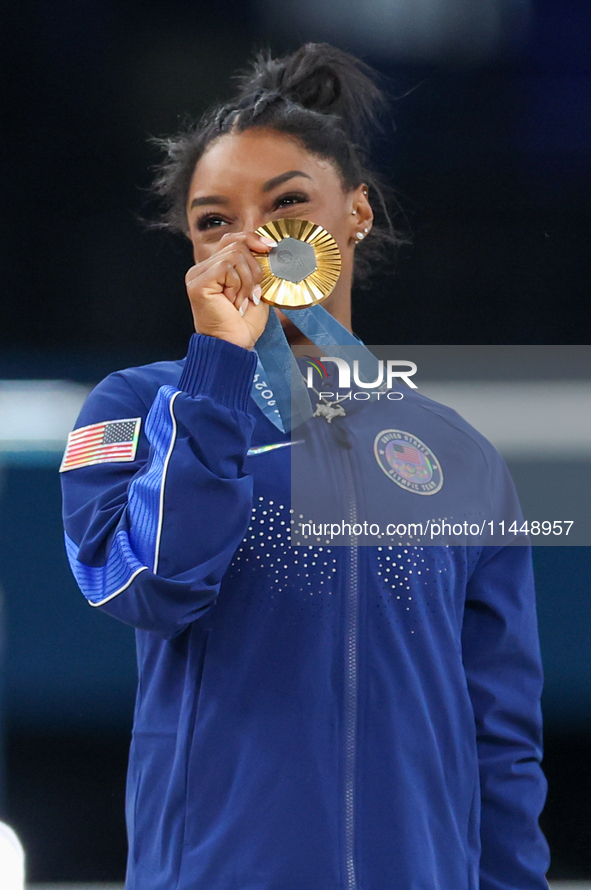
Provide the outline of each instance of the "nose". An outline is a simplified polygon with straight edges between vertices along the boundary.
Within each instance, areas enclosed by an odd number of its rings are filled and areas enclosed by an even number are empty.
[[[244,231],[254,231],[261,226],[267,221],[265,215],[257,208],[252,208],[246,212],[243,218],[243,227]]]

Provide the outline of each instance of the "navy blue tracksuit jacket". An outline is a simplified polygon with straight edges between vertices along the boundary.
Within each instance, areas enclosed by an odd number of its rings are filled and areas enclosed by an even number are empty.
[[[347,460],[356,462],[343,509],[362,508],[373,488],[395,507],[429,502],[435,519],[451,515],[454,486],[492,508],[510,487],[504,465],[494,449],[453,411],[409,392],[402,401],[350,407],[345,442],[335,431],[340,424],[316,416],[294,432],[300,446],[263,448],[288,442],[250,399],[256,355],[221,340],[194,334],[185,360],[129,369],[109,376],[89,395],[76,428],[114,420],[141,420],[137,453],[119,461],[98,460],[62,473],[67,551],[74,575],[89,603],[136,628],[139,679],[127,786],[128,890],[543,890],[549,854],[537,821],[547,790],[541,770],[540,665],[530,550],[523,546],[447,546],[388,544],[369,546],[291,545],[291,457],[310,455],[311,479],[338,477]],[[441,488],[427,499],[388,480],[376,443],[389,428],[405,431],[428,445],[444,476]],[[468,503],[465,515],[478,513],[478,504]]]

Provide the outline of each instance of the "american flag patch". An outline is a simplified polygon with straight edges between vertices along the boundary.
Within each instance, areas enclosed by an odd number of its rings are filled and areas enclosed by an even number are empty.
[[[401,459],[413,464],[421,464],[421,458],[418,450],[409,446],[397,444],[393,446],[395,452],[397,453],[397,459]]]
[[[141,418],[134,418],[108,421],[79,428],[69,434],[66,448],[62,461],[59,472],[64,472],[76,468],[107,462],[133,461],[136,453],[141,422]]]

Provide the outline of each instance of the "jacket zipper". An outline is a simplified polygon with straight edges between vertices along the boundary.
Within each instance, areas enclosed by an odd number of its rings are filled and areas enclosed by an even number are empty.
[[[358,586],[358,548],[354,543],[350,548],[348,614],[346,644],[346,684],[345,729],[345,858],[347,890],[356,890],[357,885],[354,854],[355,818],[355,780],[358,692],[358,619],[359,609]],[[357,513],[353,479],[349,454],[342,448],[343,462],[348,493],[349,520],[352,526],[356,523]]]

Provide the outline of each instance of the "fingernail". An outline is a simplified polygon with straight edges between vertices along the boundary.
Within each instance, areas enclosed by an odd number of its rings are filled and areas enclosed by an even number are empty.
[[[239,309],[239,313],[242,317],[244,315],[246,310],[248,306],[249,301],[247,297],[241,305]]]
[[[256,285],[253,290],[252,297],[254,305],[259,305],[261,298],[262,290],[260,285]]]
[[[266,245],[270,247],[272,247],[276,246],[276,242],[272,239],[266,236],[259,236],[262,242]]]

